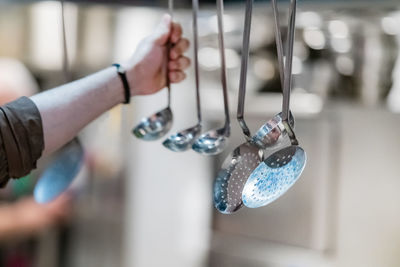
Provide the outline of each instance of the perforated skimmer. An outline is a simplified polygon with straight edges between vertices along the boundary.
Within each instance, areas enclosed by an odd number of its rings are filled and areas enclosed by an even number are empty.
[[[168,65],[169,59],[169,51],[171,47],[171,43],[169,41],[167,45],[166,62],[165,67],[167,68],[166,75],[167,86],[168,94],[168,104],[166,108],[148,117],[142,119],[138,125],[132,130],[133,135],[140,139],[148,141],[152,141],[157,140],[162,137],[171,129],[173,120],[173,114],[170,107],[171,101],[171,87],[169,77]],[[171,17],[173,13],[173,0],[168,0],[168,6]]]
[[[217,175],[214,185],[214,206],[222,213],[228,214],[236,211],[241,208],[243,204],[242,199],[242,193],[243,187],[248,177],[254,169],[258,166],[262,159],[262,155],[260,149],[248,141],[245,143],[239,146],[227,157],[223,164],[221,169]],[[240,78],[238,103],[237,118],[247,140],[251,139],[250,132],[244,120],[244,107],[246,88],[250,35],[253,0],[247,0],[246,4],[245,21],[244,26],[242,55],[241,66],[241,73]]]
[[[289,44],[287,48],[285,72],[285,78],[282,109],[282,124],[289,137],[291,144],[281,149],[274,153],[265,160],[253,171],[245,185],[242,194],[242,198],[244,205],[250,208],[256,208],[264,206],[275,200],[285,193],[298,179],[303,171],[306,163],[306,153],[299,145],[292,127],[289,122],[289,115],[290,97],[292,78],[292,69],[293,49],[295,29],[296,8],[297,0],[291,0],[288,35]]]

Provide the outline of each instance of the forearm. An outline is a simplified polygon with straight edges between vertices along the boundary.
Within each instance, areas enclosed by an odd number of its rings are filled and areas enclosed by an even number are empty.
[[[31,97],[32,101],[37,105],[42,118],[45,148],[44,155],[51,153],[59,148],[72,139],[84,127],[103,113],[118,104],[124,102],[124,91],[122,83],[114,67],[110,67],[106,69],[84,78],[73,82]]]

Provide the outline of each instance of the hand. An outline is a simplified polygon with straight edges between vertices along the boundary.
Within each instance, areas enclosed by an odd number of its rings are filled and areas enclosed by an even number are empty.
[[[170,83],[178,83],[185,79],[187,75],[182,71],[189,67],[190,63],[190,59],[182,55],[189,48],[189,41],[182,37],[182,29],[180,25],[172,22],[170,15],[165,15],[153,34],[143,40],[139,45],[134,55],[127,64],[127,76],[130,84],[132,96],[139,95],[145,95],[152,94],[157,92],[166,86],[166,59],[167,47],[169,40],[172,44],[168,58],[168,72]]]

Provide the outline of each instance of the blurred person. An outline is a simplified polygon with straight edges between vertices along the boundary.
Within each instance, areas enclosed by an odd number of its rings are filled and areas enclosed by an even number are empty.
[[[0,58],[0,105],[13,101],[22,96],[31,96],[38,92],[38,86],[36,82],[27,68],[20,62],[14,59],[8,58]]]
[[[73,138],[85,126],[106,111],[121,103],[129,103],[130,96],[147,95],[156,93],[166,86],[168,76],[170,83],[178,83],[186,78],[184,71],[190,64],[190,60],[182,54],[189,48],[189,41],[182,37],[182,27],[178,24],[172,22],[170,15],[165,15],[154,32],[142,41],[131,58],[117,66],[111,66],[103,70],[84,78],[48,91],[29,97],[24,97],[0,107],[0,186],[6,185],[10,178],[16,178],[24,176],[36,167],[37,160],[43,155],[47,155],[57,150]],[[171,50],[166,48],[171,44]]]
[[[70,198],[66,193],[52,203],[45,205],[41,205],[35,202],[33,198],[29,197],[18,200],[14,203],[4,204],[0,206],[0,218],[2,218],[0,222],[0,240],[29,236],[49,227],[59,223],[67,219],[70,211]],[[0,105],[14,100],[22,96],[31,96],[38,92],[38,87],[33,77],[24,65],[18,61],[11,59],[0,59]]]
[[[39,204],[31,197],[27,197],[17,201],[16,203],[1,205],[0,208],[0,215],[2,219],[0,222],[0,240],[8,240],[12,238],[13,240],[30,236],[38,233],[51,227],[67,221],[71,212],[71,197],[67,194],[63,194],[52,202],[47,204]]]

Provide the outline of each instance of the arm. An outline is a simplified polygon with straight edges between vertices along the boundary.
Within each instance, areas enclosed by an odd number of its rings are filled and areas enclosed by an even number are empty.
[[[109,67],[90,76],[31,97],[31,99],[36,105],[41,115],[44,135],[45,150],[43,154],[48,154],[56,150],[72,139],[82,128],[107,110],[124,101],[124,91],[122,83],[114,67]],[[166,84],[164,65],[167,40],[171,41],[173,45],[169,55],[168,69],[169,80],[174,83],[182,81],[185,77],[183,70],[187,68],[190,63],[189,59],[181,55],[187,50],[189,42],[182,38],[182,29],[178,24],[172,23],[170,17],[166,15],[154,33],[141,42],[132,58],[123,64],[126,70],[132,96],[152,94],[164,88]]]
[[[43,130],[45,147],[44,154],[48,154],[53,152],[69,141],[86,125],[104,112],[116,105],[123,102],[123,88],[118,76],[115,68],[111,67],[79,80],[62,86],[31,97],[32,100],[36,105],[41,115],[42,119]]]

